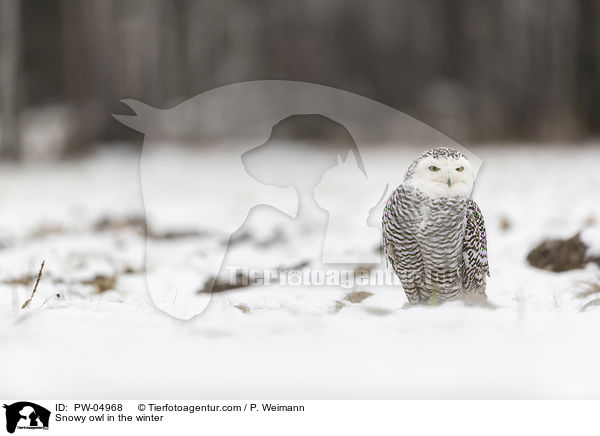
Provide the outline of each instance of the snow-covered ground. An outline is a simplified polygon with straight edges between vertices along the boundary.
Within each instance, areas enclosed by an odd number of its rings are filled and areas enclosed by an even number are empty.
[[[354,303],[345,298],[350,292],[365,290],[328,286],[253,286],[213,294],[206,311],[190,321],[177,320],[154,308],[147,293],[145,264],[144,208],[140,185],[139,152],[106,148],[80,161],[0,165],[0,396],[7,398],[552,398],[600,398],[600,306],[579,310],[598,295],[578,296],[592,281],[600,285],[600,270],[594,266],[559,274],[533,269],[524,261],[529,250],[546,237],[567,237],[586,228],[586,238],[595,240],[600,224],[600,144],[580,146],[489,146],[470,149],[484,160],[473,195],[486,217],[491,274],[487,292],[496,310],[468,307],[459,303],[403,309],[406,299],[400,287],[382,286],[367,289],[375,295]],[[270,235],[270,227],[249,223],[247,238],[241,237],[232,250],[255,252],[271,266],[295,264],[304,260],[300,239],[310,237],[283,226],[283,237]],[[168,254],[202,241],[202,233],[173,235],[173,231],[190,230],[162,228],[153,236]],[[372,155],[381,157],[380,165],[396,166],[401,173],[420,150],[382,146]],[[199,158],[220,160],[219,154],[172,151],[160,161],[174,173]],[[29,308],[20,309],[31,292],[42,259],[46,262],[42,279]]]

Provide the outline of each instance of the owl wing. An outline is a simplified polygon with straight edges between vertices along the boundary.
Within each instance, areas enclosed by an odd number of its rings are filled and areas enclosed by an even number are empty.
[[[387,203],[383,214],[382,231],[384,252],[387,260],[400,280],[406,295],[410,303],[415,304],[419,303],[419,292],[418,287],[423,271],[423,260],[421,250],[415,237],[413,228],[416,208],[414,202],[414,197],[408,196],[404,188],[400,186],[393,193]]]
[[[485,225],[482,213],[477,205],[474,201],[470,200],[467,206],[465,233],[463,244],[463,289],[467,292],[473,292],[481,294],[485,294],[485,289],[486,275],[489,276],[489,270],[487,252],[487,242]]]

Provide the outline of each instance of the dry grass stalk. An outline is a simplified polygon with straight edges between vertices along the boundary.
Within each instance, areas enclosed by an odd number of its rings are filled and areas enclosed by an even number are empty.
[[[42,273],[45,263],[45,261],[42,261],[40,269],[37,278],[36,282],[31,295],[29,299],[22,305],[21,309],[24,309],[28,307],[32,300],[36,292]]]
[[[234,305],[232,306],[238,309],[244,313],[249,313],[250,311],[250,309],[248,305],[241,303],[240,304]]]
[[[600,297],[600,275],[596,279],[586,280],[580,280],[575,283],[581,290],[574,295],[581,299],[586,298],[597,293]]]
[[[589,308],[595,306],[599,306],[600,304],[600,298],[598,298],[593,300],[592,300],[585,304],[580,310],[580,312],[583,312]]]
[[[340,312],[345,305],[343,302],[335,299],[331,306],[330,311],[330,313],[336,313]]]

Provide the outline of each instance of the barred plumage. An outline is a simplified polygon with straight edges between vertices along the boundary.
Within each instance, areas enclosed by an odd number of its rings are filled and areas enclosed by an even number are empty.
[[[485,277],[489,272],[487,260],[485,227],[481,212],[475,202],[469,198],[472,187],[472,171],[466,157],[456,150],[440,147],[428,151],[415,160],[406,173],[405,183],[396,189],[387,202],[383,215],[383,241],[386,257],[400,279],[409,301],[414,304],[429,301],[433,296],[437,302],[455,299],[467,294],[485,297]],[[462,174],[469,166],[466,175]]]

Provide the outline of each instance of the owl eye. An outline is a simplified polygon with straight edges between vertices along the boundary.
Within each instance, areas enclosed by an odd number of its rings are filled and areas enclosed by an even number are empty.
[[[430,166],[428,167],[430,171],[431,171],[435,172],[440,170],[441,169],[437,167],[432,165],[433,166]]]
[[[462,166],[459,167],[458,168],[457,166],[456,171],[461,172],[464,170],[464,167]]]

